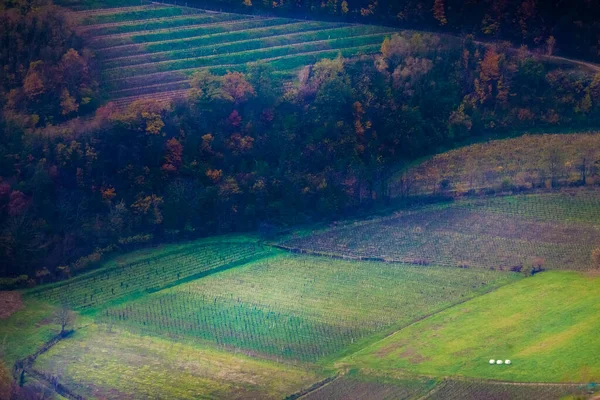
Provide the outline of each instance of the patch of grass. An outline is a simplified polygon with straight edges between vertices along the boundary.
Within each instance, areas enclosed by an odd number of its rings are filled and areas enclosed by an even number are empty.
[[[0,356],[7,366],[11,368],[15,361],[23,358],[33,353],[46,342],[54,336],[60,331],[60,327],[51,321],[55,307],[47,303],[31,299],[24,299],[24,307],[7,318],[0,320]]]
[[[244,355],[234,354],[192,344],[178,343],[159,338],[138,336],[127,332],[109,332],[92,325],[78,331],[70,338],[60,342],[36,361],[34,368],[56,376],[72,390],[86,397],[114,399],[164,398],[188,399],[209,398],[244,399],[280,399],[320,379],[318,373],[297,367],[275,363],[270,361],[252,359]]]
[[[331,260],[326,258],[280,255],[252,263],[163,291],[103,311],[98,314],[99,321],[127,327],[134,332],[183,338],[196,338],[213,342],[223,346],[259,353],[266,356],[311,361],[334,355],[367,339],[373,334],[405,325],[430,313],[518,279],[517,275],[485,270],[462,270],[434,267],[418,267],[405,265]]]
[[[590,382],[600,380],[600,335],[597,334],[600,328],[600,277],[573,272],[552,271],[539,274],[444,311],[415,324],[343,360],[340,364],[389,371],[403,370],[412,373],[432,375],[454,375],[519,382]],[[489,359],[511,359],[512,365],[488,365]]]
[[[430,263],[441,265],[507,269],[519,265],[527,266],[542,260],[545,268],[558,269],[592,269],[591,251],[600,244],[600,199],[597,191],[583,191],[459,201],[447,204],[424,207],[402,212],[386,218],[347,226],[289,240],[284,245],[324,253],[360,257],[372,257],[424,264]]]

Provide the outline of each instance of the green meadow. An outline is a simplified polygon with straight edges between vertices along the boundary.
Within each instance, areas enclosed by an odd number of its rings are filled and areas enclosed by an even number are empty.
[[[439,313],[402,330],[341,361],[339,365],[388,371],[400,370],[418,374],[441,376],[451,375],[517,382],[592,382],[600,379],[600,334],[600,276],[584,273],[552,271],[543,273],[520,281]],[[489,359],[508,359],[512,361],[512,365],[489,365]]]

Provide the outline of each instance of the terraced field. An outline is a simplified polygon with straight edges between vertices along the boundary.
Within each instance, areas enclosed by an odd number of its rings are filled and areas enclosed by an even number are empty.
[[[184,95],[189,87],[189,78],[192,73],[201,69],[207,69],[216,74],[223,74],[229,71],[245,71],[250,64],[262,62],[271,64],[280,76],[291,76],[301,67],[315,62],[323,58],[332,58],[341,53],[345,58],[378,52],[385,36],[394,32],[393,28],[326,22],[298,20],[212,12],[184,7],[149,4],[141,6],[77,12],[73,14],[79,25],[78,32],[86,39],[88,46],[94,49],[103,68],[103,80],[108,86],[110,96],[119,106],[143,97],[167,100]]]
[[[283,246],[305,251],[338,256],[406,262],[424,265],[431,264],[468,268],[477,267],[508,270],[514,267],[541,264],[548,269],[586,270],[594,268],[591,256],[592,252],[600,243],[600,200],[597,190],[579,190],[563,192],[457,201],[453,203],[425,207],[399,213],[393,216],[355,225],[345,226],[303,237],[288,240]]]

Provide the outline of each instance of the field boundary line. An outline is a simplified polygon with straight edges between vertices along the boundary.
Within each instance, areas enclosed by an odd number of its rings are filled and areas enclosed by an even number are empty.
[[[417,398],[416,400],[425,400],[429,398],[434,394],[443,388],[447,383],[446,377],[445,379],[444,377],[443,381],[437,384],[425,394]]]
[[[158,32],[146,33],[142,32],[138,32],[119,34],[114,34],[119,36],[108,37],[108,35],[92,37],[88,42],[94,46],[91,46],[94,51],[118,48],[125,46],[140,45],[147,45],[164,42],[182,42],[188,39],[197,38],[201,36],[212,36],[220,34],[227,34],[233,32],[238,32],[253,29],[264,29],[273,27],[289,25],[295,22],[280,18],[265,18],[261,20],[251,19],[239,19],[220,21],[216,21],[209,23],[197,25],[175,28],[163,28]],[[259,26],[252,28],[236,29],[229,31],[215,32],[192,36],[185,36],[180,38],[157,40],[147,40],[135,42],[136,37],[167,34],[202,29],[202,26],[208,26],[208,28],[219,26],[226,28],[233,25],[243,25],[252,22],[264,22],[271,21],[282,22],[278,24]],[[105,46],[102,46],[102,40],[118,39],[121,38],[128,38],[134,42],[121,43],[113,44],[109,43]],[[95,46],[96,39],[98,39],[100,46]]]
[[[70,400],[85,400],[85,398],[73,392],[55,378],[49,378],[41,372],[33,368],[33,365],[38,357],[49,350],[59,342],[71,336],[76,331],[72,330],[63,331],[56,335],[46,342],[34,353],[22,359],[17,360],[14,364],[13,367],[12,375],[15,382],[19,380],[21,375],[26,373],[33,376],[36,379],[56,393]]]
[[[328,385],[338,379],[341,375],[337,374],[333,376],[330,376],[324,379],[314,383],[307,388],[302,389],[292,394],[285,397],[284,400],[295,400],[304,398],[308,395]]]

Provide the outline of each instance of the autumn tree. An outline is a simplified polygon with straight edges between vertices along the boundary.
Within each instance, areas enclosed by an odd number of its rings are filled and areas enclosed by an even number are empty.
[[[170,172],[176,172],[181,166],[183,161],[182,157],[183,153],[183,147],[181,143],[175,138],[170,138],[167,142],[165,146],[165,161],[161,168],[163,171]]]
[[[445,10],[444,0],[436,0],[434,1],[433,10],[433,14],[434,18],[438,21],[441,26],[446,25],[448,22],[446,17]]]
[[[237,104],[244,102],[255,95],[254,87],[245,79],[244,73],[236,72],[230,72],[221,78],[221,88],[224,98]]]

